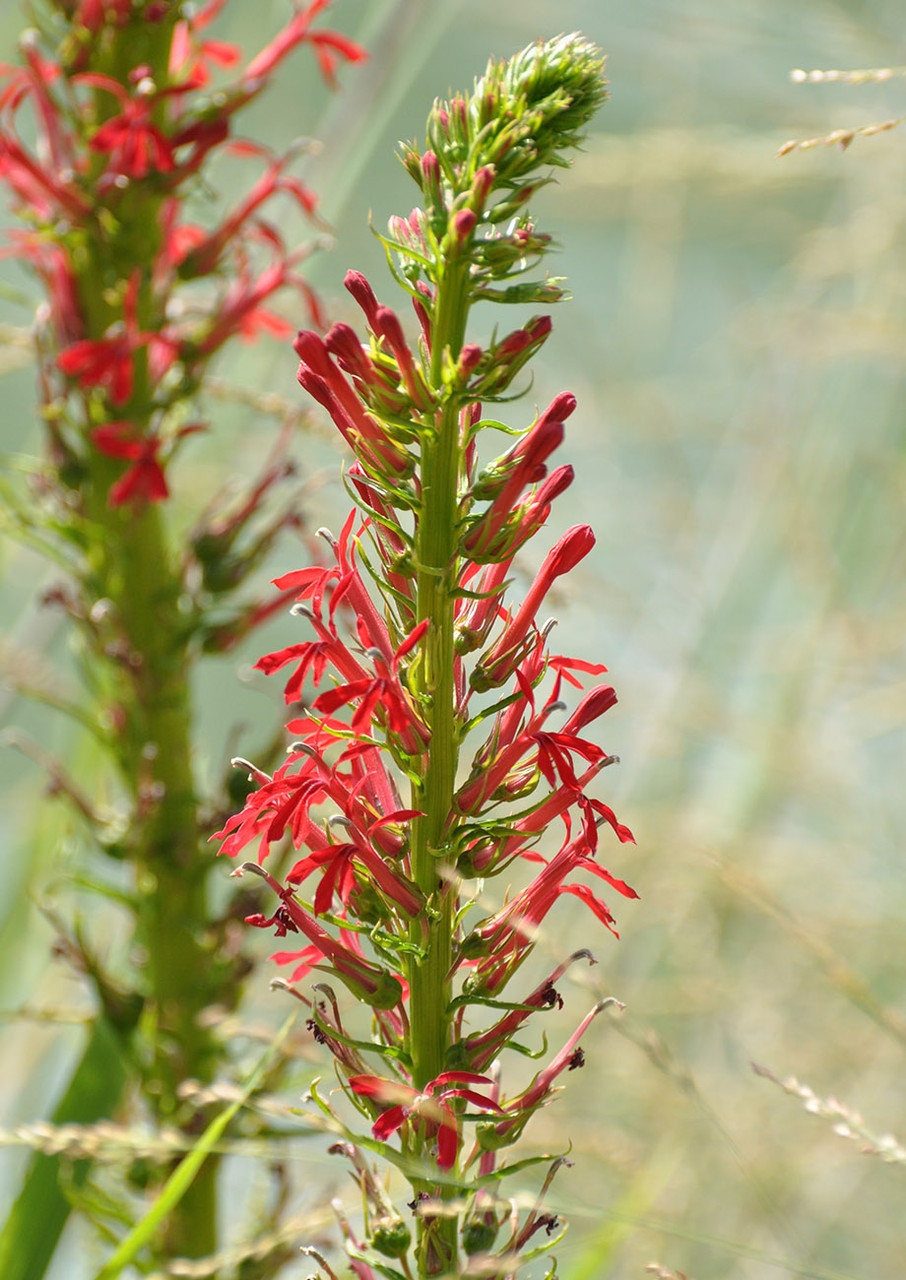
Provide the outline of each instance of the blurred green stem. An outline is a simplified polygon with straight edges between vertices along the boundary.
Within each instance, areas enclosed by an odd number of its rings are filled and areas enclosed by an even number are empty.
[[[103,601],[119,644],[101,644],[95,656],[110,705],[98,709],[112,724],[117,761],[130,796],[133,817],[128,842],[134,873],[138,942],[144,954],[145,1028],[150,1046],[144,1091],[161,1121],[171,1124],[179,1120],[178,1084],[189,1078],[210,1079],[214,1064],[212,1041],[199,1022],[200,1011],[218,997],[218,970],[212,961],[205,882],[210,860],[201,853],[192,762],[192,711],[190,699],[191,617],[182,612],[182,567],[170,544],[159,505],[112,507],[108,494],[123,465],[96,450],[83,494],[95,536],[87,552],[84,588],[88,601]],[[123,313],[122,287],[138,275],[137,324],[144,331],[160,326],[150,279],[162,242],[162,197],[137,189],[118,202],[116,219],[97,218],[87,229],[83,254],[78,258],[77,281],[88,334],[98,340]],[[207,1161],[165,1225],[162,1248],[166,1257],[206,1255],[217,1250],[216,1160]],[[136,24],[134,42],[112,41],[113,55],[129,62],[98,68],[122,83],[137,60],[147,65],[156,83],[166,82],[175,15],[159,24]],[[143,439],[153,432],[154,395],[147,347],[134,353],[134,386],[121,414]],[[116,106],[114,95],[100,88],[95,95],[98,119]],[[85,429],[91,432],[96,404],[87,399]],[[205,1120],[200,1116],[187,1120],[192,1131]]]

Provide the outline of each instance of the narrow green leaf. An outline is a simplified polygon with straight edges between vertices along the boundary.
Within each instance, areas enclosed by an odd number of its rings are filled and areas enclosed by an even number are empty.
[[[97,1275],[96,1280],[113,1280],[132,1262],[185,1195],[208,1156],[213,1151],[230,1122],[262,1081],[297,1017],[294,1011],[259,1061],[239,1098],[222,1112],[210,1123],[193,1148],[179,1164],[164,1185],[158,1198],[148,1213],[136,1225]]]
[[[59,1181],[60,1157],[36,1154],[30,1163],[22,1189],[0,1234],[0,1275],[5,1280],[41,1280],[47,1270],[71,1211],[71,1205]],[[54,1125],[70,1123],[87,1124],[109,1116],[122,1095],[128,1078],[128,1069],[121,1038],[106,1018],[101,1016],[93,1023],[89,1040],[64,1095],[51,1116]],[[74,1187],[80,1188],[87,1179],[91,1162],[86,1159],[74,1161],[71,1182]]]

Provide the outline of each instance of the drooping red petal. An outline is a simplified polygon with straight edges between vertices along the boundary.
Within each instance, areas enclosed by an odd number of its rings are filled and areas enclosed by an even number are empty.
[[[374,1123],[372,1127],[373,1136],[379,1140],[385,1140],[398,1130],[407,1118],[406,1110],[400,1105],[396,1105],[383,1112]]]

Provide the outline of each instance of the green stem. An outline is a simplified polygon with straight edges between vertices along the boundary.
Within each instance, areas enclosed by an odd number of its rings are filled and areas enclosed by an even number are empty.
[[[117,761],[132,802],[133,826],[129,837],[137,906],[137,941],[144,954],[145,1029],[149,1043],[145,1093],[161,1123],[174,1123],[183,1109],[176,1090],[185,1078],[211,1079],[215,1066],[214,1045],[198,1019],[201,1009],[223,997],[223,974],[212,960],[205,881],[209,861],[201,851],[192,760],[192,734],[190,625],[179,607],[183,589],[181,564],[171,548],[160,508],[151,502],[138,509],[109,507],[108,493],[123,464],[92,449],[84,497],[86,514],[96,535],[89,550],[83,587],[90,606],[103,597],[111,603],[110,620],[119,644],[99,643],[97,659],[106,676],[107,713],[115,727]],[[121,312],[116,290],[139,267],[138,323],[144,331],[161,326],[150,282],[161,243],[161,193],[138,181],[117,199],[114,214],[102,214],[86,226],[85,245],[74,261],[88,337],[100,338]],[[165,1224],[159,1256],[202,1256],[217,1251],[216,1158],[205,1163]],[[156,83],[165,85],[176,11],[170,20],[151,24],[139,20],[129,27],[129,37],[101,46],[93,69],[124,83],[136,62],[147,64]],[[129,403],[111,414],[129,420],[141,437],[151,430],[152,396],[146,350],[134,355],[134,388]],[[100,89],[95,97],[99,120],[116,108],[116,98]],[[201,1115],[189,1119],[190,1130],[206,1122]],[[93,425],[90,410],[86,410],[86,429]]]
[[[209,917],[206,892],[207,860],[201,851],[192,758],[189,629],[178,604],[183,589],[180,567],[170,548],[159,506],[150,503],[139,511],[111,509],[106,498],[117,464],[96,454],[88,500],[89,513],[100,534],[92,549],[85,587],[88,596],[108,599],[124,650],[97,654],[107,676],[108,714],[118,728],[115,747],[119,768],[131,799],[133,822],[129,843],[135,885],[137,942],[144,956],[145,1029],[151,1049],[145,1091],[162,1123],[174,1123],[181,1108],[177,1092],[180,1081],[190,1078],[210,1079],[215,1069],[214,1045],[198,1021],[201,1009],[224,998],[221,970],[214,962],[206,928]],[[200,1256],[217,1251],[216,1159],[208,1160],[170,1218],[161,1245],[165,1256]]]
[[[412,964],[409,976],[413,1084],[421,1090],[445,1069],[451,1040],[450,979],[456,887],[449,877],[455,868],[449,854],[452,831],[450,824],[458,758],[458,733],[454,701],[454,608],[458,566],[456,520],[460,469],[459,406],[451,397],[439,409],[423,448],[421,473],[422,501],[416,537],[418,621],[431,620],[426,637],[421,685],[425,698],[430,744],[423,781],[413,788],[413,806],[425,815],[413,823],[411,853],[412,876],[429,898],[427,930],[422,919],[411,925],[410,938],[424,949],[424,958]],[[467,267],[450,263],[438,292],[430,382],[435,391],[441,390],[444,350],[456,357],[463,343],[468,310]],[[432,1240],[445,1256],[439,1269],[447,1272],[456,1256],[457,1218],[451,1217],[436,1221]],[[423,1228],[418,1253],[420,1278],[438,1272]],[[431,1189],[427,1183],[415,1186],[416,1191]]]
[[[125,735],[121,742],[121,759],[133,794],[136,816],[134,864],[138,902],[138,935],[145,952],[153,1053],[151,1086],[161,1118],[171,1121],[178,1107],[177,1087],[185,1078],[211,1078],[213,1045],[197,1020],[202,1008],[214,1001],[212,951],[204,935],[208,916],[205,885],[207,864],[201,856],[191,750],[190,661],[186,641],[186,620],[180,613],[181,574],[169,550],[158,506],[151,505],[129,519],[108,510],[106,518],[117,525],[106,567],[109,590],[130,648]],[[216,1160],[205,1165],[169,1220],[165,1247],[169,1256],[197,1256],[216,1251]]]

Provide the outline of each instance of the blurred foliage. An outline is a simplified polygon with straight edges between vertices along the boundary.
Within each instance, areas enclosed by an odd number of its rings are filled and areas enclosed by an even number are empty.
[[[443,6],[336,0],[337,22],[364,40],[382,34],[371,72],[328,111],[320,136],[356,140],[339,165],[329,145],[309,170],[339,244],[313,268],[334,317],[349,317],[339,287],[346,267],[374,270],[382,255],[365,228],[369,209],[378,227],[409,197],[388,156],[432,99],[532,38],[578,28],[607,50],[612,95],[578,164],[540,198],[565,247],[555,269],[568,277],[576,301],[559,308],[542,376],[516,415],[567,387],[580,398],[563,453],[579,477],[550,535],[581,519],[595,524],[599,545],[582,567],[583,594],[555,600],[563,650],[606,660],[621,698],[603,744],[625,762],[607,774],[609,795],[640,841],[633,867],[619,863],[643,899],[621,911],[619,945],[562,905],[537,953],[538,970],[576,945],[592,945],[601,963],[570,987],[564,1030],[597,994],[615,993],[629,1009],[588,1036],[586,1071],[573,1074],[556,1122],[539,1115],[533,1139],[556,1150],[570,1132],[576,1164],[556,1193],[573,1226],[560,1260],[567,1280],[630,1280],[652,1262],[692,1280],[768,1280],[772,1276],[873,1280],[906,1271],[899,1170],[864,1156],[752,1072],[751,1060],[843,1099],[878,1132],[905,1133],[906,988],[903,961],[906,706],[903,441],[906,207],[901,130],[777,159],[781,144],[906,115],[906,83],[791,83],[791,69],[883,67],[903,62],[901,8],[890,0],[559,0],[464,0]],[[69,838],[60,817],[43,807],[37,770],[4,753],[4,1007],[71,1010],[81,997],[47,958],[52,936],[23,894],[66,871]],[[212,767],[267,734],[282,716],[279,690],[247,675],[251,654],[230,655],[208,679],[199,754]],[[26,550],[3,549],[4,660],[55,686],[69,679],[60,638],[34,602],[36,562]],[[4,1034],[2,1061],[15,1119],[41,1111],[58,1086],[68,1041],[60,1030],[23,1022]],[[274,423],[242,405],[228,405],[210,438],[193,443],[198,469],[244,472],[270,448]],[[300,442],[310,478],[307,518],[337,528],[345,510],[337,448],[317,434]],[[91,765],[89,745],[50,716],[7,693],[2,716],[72,758],[75,775]],[[307,87],[287,78],[257,109],[276,149],[313,118]],[[295,399],[293,355],[256,347],[228,379]],[[29,370],[6,375],[4,449],[34,444]],[[224,35],[251,46],[282,4],[233,7]],[[297,1157],[300,1182],[339,1185],[317,1142]],[[53,1280],[81,1280],[93,1261],[72,1249]],[[248,1016],[279,1018],[283,1005],[262,987]],[[247,1162],[230,1173],[238,1202],[255,1195]],[[8,49],[19,15],[3,5],[0,38]],[[264,568],[268,576],[295,566],[284,548]],[[292,621],[273,623],[274,647],[296,635]],[[7,323],[27,323],[27,310],[7,302]],[[178,493],[190,520],[192,492]]]

